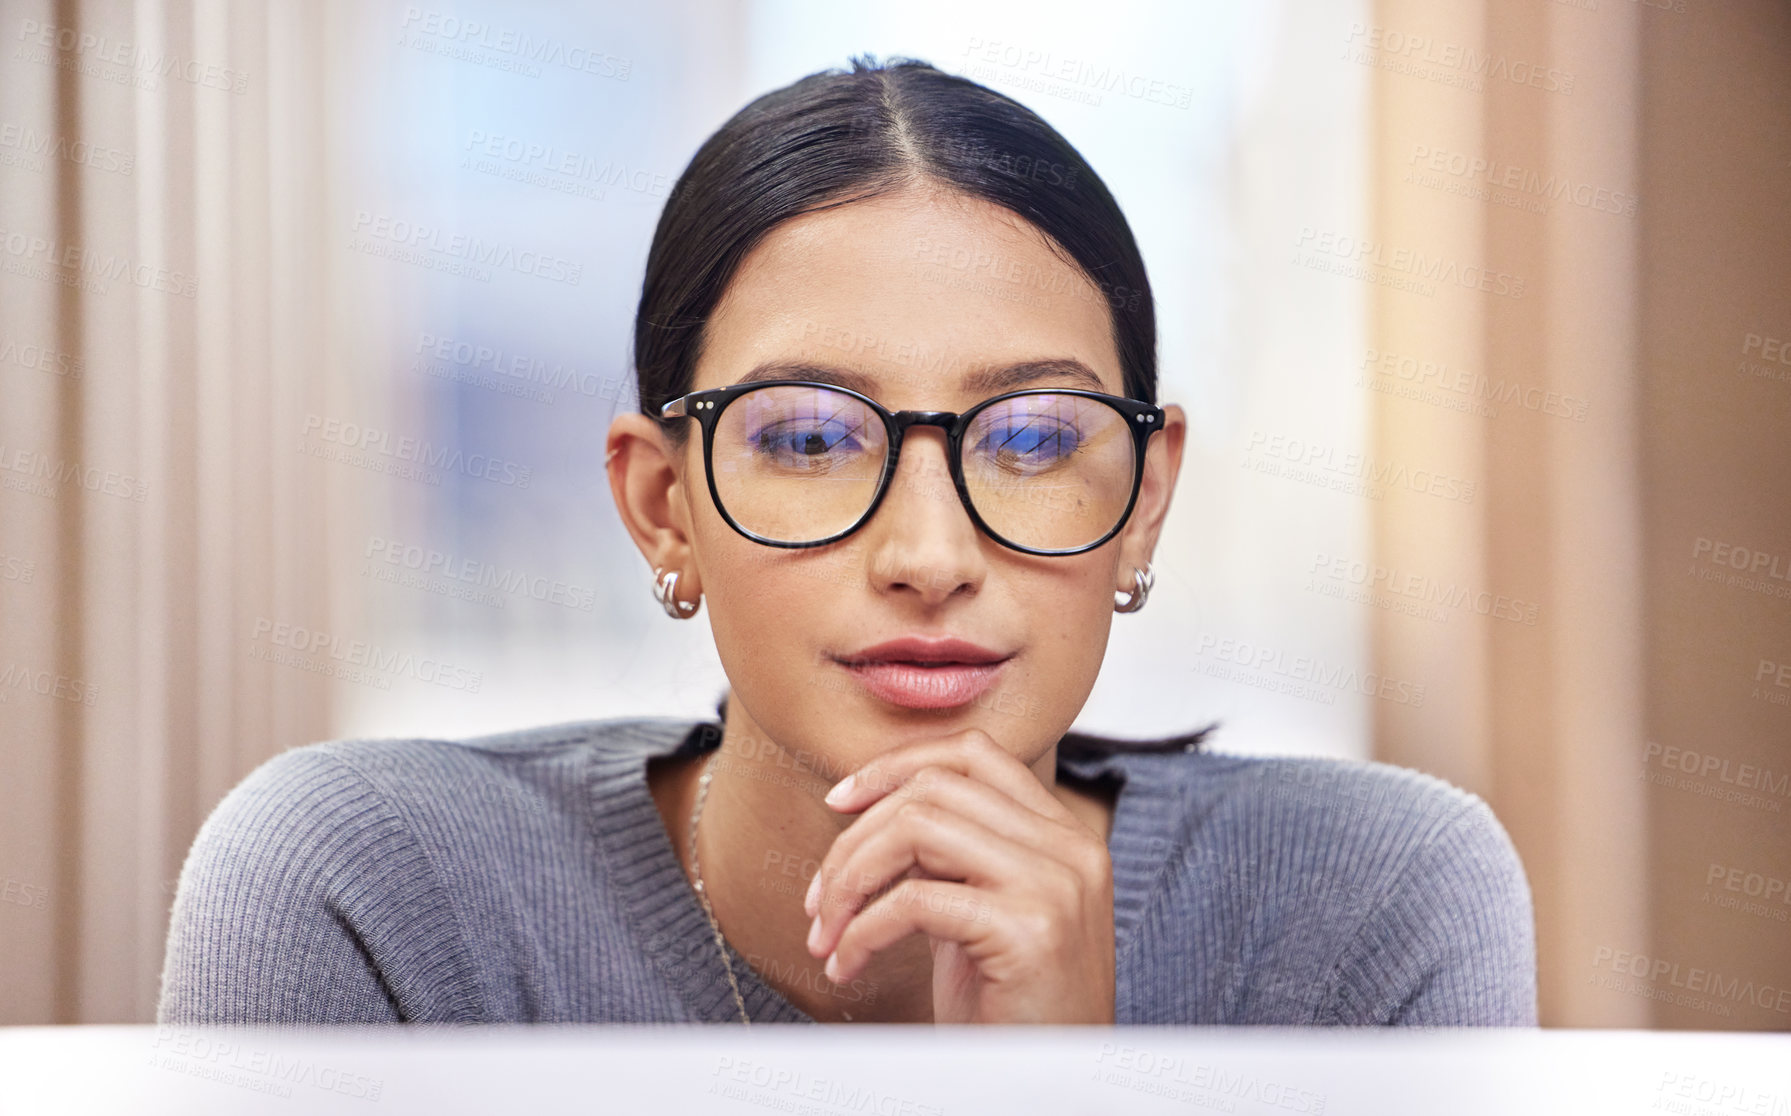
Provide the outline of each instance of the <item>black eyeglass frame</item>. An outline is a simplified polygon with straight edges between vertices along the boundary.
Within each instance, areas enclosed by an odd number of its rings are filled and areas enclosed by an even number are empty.
[[[1008,392],[986,399],[964,412],[904,410],[892,412],[862,393],[830,383],[793,379],[755,381],[692,392],[661,405],[660,418],[694,417],[702,427],[705,474],[712,500],[724,520],[739,534],[759,544],[788,549],[802,549],[827,545],[853,534],[872,518],[883,500],[898,466],[904,433],[913,426],[935,426],[946,433],[948,466],[961,503],[975,525],[997,543],[1023,553],[1044,556],[1070,556],[1098,548],[1119,533],[1128,522],[1140,493],[1150,435],[1163,427],[1164,411],[1157,405],[1131,398],[1081,389],[1033,388]],[[890,445],[874,497],[861,517],[846,528],[827,537],[809,542],[790,542],[763,537],[747,529],[732,517],[719,495],[713,472],[713,440],[719,417],[732,402],[751,391],[774,386],[816,387],[843,394],[862,402],[883,420]],[[963,435],[978,414],[993,405],[1018,397],[1043,394],[1076,396],[1096,400],[1123,414],[1132,433],[1135,453],[1133,482],[1126,506],[1112,529],[1095,541],[1072,548],[1044,549],[1025,546],[1004,538],[983,520],[970,498],[962,467],[961,448]]]

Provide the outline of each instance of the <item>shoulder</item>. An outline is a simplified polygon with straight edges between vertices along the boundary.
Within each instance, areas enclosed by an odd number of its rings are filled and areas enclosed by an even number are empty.
[[[490,848],[506,834],[526,834],[558,819],[584,817],[590,809],[590,769],[606,762],[620,770],[677,745],[698,722],[668,718],[621,718],[541,727],[456,740],[427,738],[333,740],[291,749],[271,757],[248,774],[213,809],[196,836],[183,873],[183,891],[201,875],[308,880],[325,892],[352,881],[363,895],[373,886],[421,886],[443,857],[463,858]],[[364,876],[370,864],[380,867],[375,877]]]
[[[637,761],[673,749],[699,723],[693,720],[655,717],[581,721],[461,738],[350,738],[314,743],[278,753],[254,769],[221,802],[206,827],[264,818],[288,826],[302,826],[307,820],[349,825],[371,823],[370,802],[402,809],[436,808],[465,813],[482,808],[516,808],[540,813],[554,792],[576,782],[579,771],[593,761]]]
[[[1297,832],[1317,841],[1341,840],[1395,856],[1409,852],[1453,828],[1497,824],[1483,799],[1436,776],[1386,763],[1317,757],[1249,757],[1202,755],[1188,770],[1187,786],[1192,802],[1211,808],[1230,808],[1274,826],[1282,834]]]
[[[1429,774],[1380,762],[1307,756],[1254,756],[1167,746],[1198,740],[1200,733],[1160,741],[1125,743],[1144,746],[1077,750],[1064,766],[1082,778],[1120,774],[1139,792],[1131,799],[1159,846],[1188,845],[1198,831],[1210,842],[1219,835],[1231,853],[1242,853],[1251,842],[1271,844],[1280,860],[1287,861],[1290,850],[1321,852],[1334,868],[1340,855],[1379,868],[1395,868],[1421,849],[1447,834],[1474,833],[1484,843],[1509,849],[1509,842],[1487,804],[1477,796]]]
[[[1197,764],[1188,786],[1195,813],[1244,832],[1239,842],[1259,855],[1272,855],[1304,896],[1334,892],[1348,897],[1349,909],[1367,919],[1385,917],[1402,896],[1417,893],[1431,895],[1440,908],[1449,901],[1473,910],[1476,919],[1513,920],[1529,918],[1529,888],[1518,852],[1488,804],[1478,796],[1435,776],[1385,763],[1308,757],[1231,758],[1218,762],[1211,778],[1201,779]]]
[[[653,755],[671,752],[687,739],[699,721],[664,717],[633,717],[566,723],[464,738],[340,739],[289,749],[261,763],[220,801],[198,833],[189,860],[203,867],[222,858],[231,871],[277,862],[280,871],[327,874],[358,870],[358,862],[389,856],[400,846],[437,859],[486,852],[555,824],[577,824],[590,815],[596,782],[607,770],[615,786]]]
[[[1152,758],[1182,804],[1178,845],[1186,875],[1230,898],[1230,905],[1323,963],[1331,995],[1324,1016],[1342,1022],[1534,1022],[1534,927],[1529,886],[1516,848],[1484,799],[1437,777],[1385,763],[1304,757],[1247,757],[1197,753]]]
[[[502,899],[529,872],[550,872],[543,859],[578,863],[584,824],[593,810],[590,771],[608,761],[619,771],[682,741],[697,722],[658,718],[633,718],[560,725],[465,739],[335,740],[287,750],[257,766],[220,801],[201,827],[185,860],[171,918],[159,1018],[194,1021],[333,1022],[402,1019],[481,1019],[488,990],[481,974],[480,931]]]
[[[1290,844],[1326,850],[1333,860],[1344,850],[1382,865],[1397,864],[1446,834],[1476,832],[1484,840],[1510,844],[1492,812],[1481,798],[1432,775],[1380,762],[1316,757],[1249,756],[1212,752],[1173,752],[1122,757],[1129,774],[1164,790],[1183,836],[1198,828],[1227,828],[1273,840],[1284,853]]]

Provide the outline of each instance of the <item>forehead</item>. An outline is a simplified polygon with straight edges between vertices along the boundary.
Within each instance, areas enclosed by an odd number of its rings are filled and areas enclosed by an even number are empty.
[[[1123,395],[1123,379],[1113,341],[1107,300],[1072,263],[1057,254],[1039,230],[999,206],[959,194],[927,190],[881,196],[806,214],[777,226],[743,261],[709,324],[693,387],[716,387],[773,374],[843,381],[892,408],[953,409],[1017,386],[1073,386]]]

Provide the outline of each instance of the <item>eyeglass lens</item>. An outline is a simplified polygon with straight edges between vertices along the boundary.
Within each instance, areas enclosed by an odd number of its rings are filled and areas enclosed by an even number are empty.
[[[814,542],[846,531],[869,510],[889,454],[889,435],[879,415],[858,398],[822,387],[774,384],[739,395],[718,415],[710,463],[721,505],[738,524],[758,537],[789,543]],[[1093,398],[1049,392],[1006,399],[980,411],[962,436],[963,474],[972,505],[991,531],[1012,543],[1040,550],[1070,549],[1094,542],[1115,528],[1131,496],[1136,459],[1132,434],[1121,412]]]

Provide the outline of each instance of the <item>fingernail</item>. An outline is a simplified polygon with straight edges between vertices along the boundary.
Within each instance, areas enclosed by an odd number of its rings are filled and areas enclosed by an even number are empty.
[[[818,941],[821,930],[821,921],[819,915],[816,915],[812,922],[807,941],[807,948],[812,955]]]
[[[812,879],[807,891],[804,902],[805,913],[817,914],[816,904],[822,881],[821,874],[818,870]]]
[[[824,971],[829,980],[838,983],[840,979],[839,972],[839,961],[837,951],[829,955]]]
[[[849,775],[831,789],[825,797],[825,802],[831,806],[838,806],[849,798],[855,781],[855,775]]]

